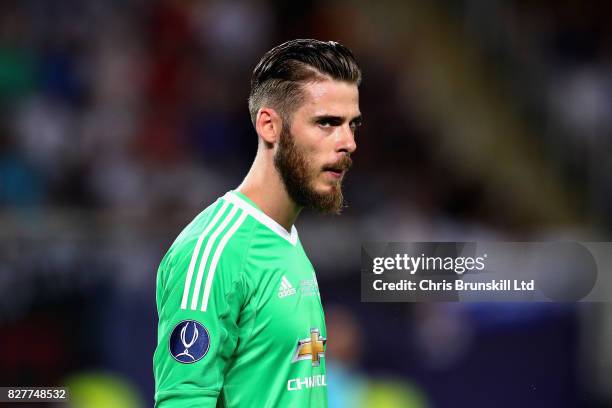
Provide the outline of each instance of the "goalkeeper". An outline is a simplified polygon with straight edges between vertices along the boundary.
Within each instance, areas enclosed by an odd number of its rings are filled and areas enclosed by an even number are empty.
[[[356,150],[355,133],[361,122],[358,100],[361,73],[352,53],[339,43],[313,40],[293,40],[275,47],[263,56],[252,73],[249,107],[251,118],[258,137],[258,149],[252,166],[241,185],[221,197],[202,212],[180,233],[160,263],[157,276],[158,342],[154,356],[155,406],[159,408],[178,407],[327,407],[327,388],[325,367],[326,327],[315,271],[304,251],[294,224],[301,210],[306,207],[325,213],[339,214],[343,206],[342,181],[352,162],[351,155]]]

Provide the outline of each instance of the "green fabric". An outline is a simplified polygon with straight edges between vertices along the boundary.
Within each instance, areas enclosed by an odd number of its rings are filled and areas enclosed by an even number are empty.
[[[316,350],[323,350],[326,334],[324,316],[314,270],[304,251],[296,232],[290,235],[239,192],[232,191],[204,210],[180,234],[162,260],[157,275],[158,342],[154,357],[155,395],[156,407],[327,407],[327,388],[325,380],[325,357]],[[195,320],[206,328],[211,338],[208,353],[200,360],[189,365],[176,361],[169,351],[169,337],[176,326],[184,320]],[[209,297],[204,294],[210,276]],[[301,359],[295,359],[300,343]]]

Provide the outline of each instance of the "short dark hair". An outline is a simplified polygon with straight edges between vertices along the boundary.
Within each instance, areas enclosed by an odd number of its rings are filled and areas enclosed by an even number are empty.
[[[361,71],[352,52],[340,43],[333,41],[321,41],[313,39],[298,39],[289,41],[277,46],[266,52],[254,69],[251,79],[251,87],[248,102],[252,122],[255,127],[258,110],[263,106],[267,105],[277,110],[284,122],[287,126],[291,115],[303,101],[303,92],[301,86],[305,83],[329,78],[359,85],[361,81]]]

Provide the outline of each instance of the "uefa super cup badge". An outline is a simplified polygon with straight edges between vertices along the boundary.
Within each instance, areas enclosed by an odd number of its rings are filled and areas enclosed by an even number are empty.
[[[207,354],[210,344],[210,338],[207,329],[200,323],[194,320],[184,320],[175,326],[169,338],[169,349],[170,353],[176,361],[186,364],[194,363],[200,360]]]

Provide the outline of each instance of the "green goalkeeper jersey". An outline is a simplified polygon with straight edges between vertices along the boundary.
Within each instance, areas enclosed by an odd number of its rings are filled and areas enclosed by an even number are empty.
[[[159,408],[180,407],[327,407],[327,387],[325,375],[325,358],[326,328],[315,272],[301,245],[294,226],[290,234],[239,191],[230,191],[198,215],[179,235],[162,260],[157,274],[158,344],[153,358],[155,381],[155,406]]]

